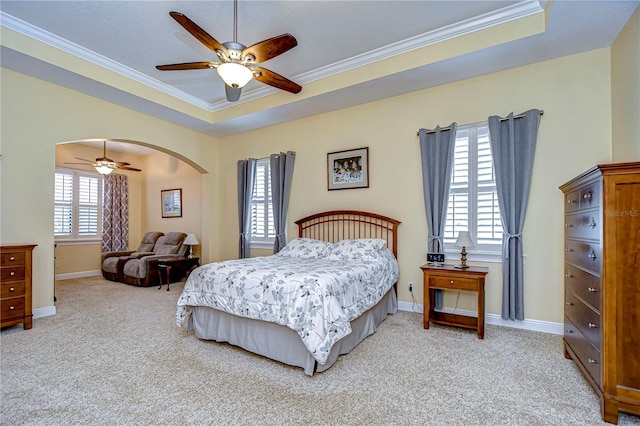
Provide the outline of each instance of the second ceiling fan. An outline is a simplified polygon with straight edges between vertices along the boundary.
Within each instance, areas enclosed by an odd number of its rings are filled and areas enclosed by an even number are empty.
[[[215,69],[224,81],[227,100],[231,102],[238,101],[243,86],[247,84],[253,78],[267,85],[296,94],[300,92],[302,87],[290,80],[272,71],[256,65],[276,57],[297,45],[297,39],[288,33],[268,39],[247,47],[237,41],[237,0],[234,0],[234,41],[220,43],[186,16],[178,12],[170,12],[170,16],[205,46],[216,54],[220,62],[204,61],[155,66],[158,70],[165,71],[204,69]]]

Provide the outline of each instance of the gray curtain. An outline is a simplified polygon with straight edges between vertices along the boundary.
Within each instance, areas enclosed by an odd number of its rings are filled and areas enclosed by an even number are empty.
[[[437,126],[435,130],[419,129],[422,165],[424,200],[428,229],[428,252],[437,253],[444,252],[443,238],[446,219],[446,214],[454,155],[455,138],[457,123],[453,122],[448,128],[443,129]],[[436,290],[434,300],[436,309],[442,309],[443,291]],[[424,307],[425,311],[430,307]]]
[[[274,254],[279,252],[287,243],[286,237],[287,212],[290,195],[295,158],[295,153],[288,151],[287,153],[273,154],[270,157],[270,173],[274,222],[276,236],[274,244]]]
[[[249,257],[250,242],[251,236],[251,204],[255,179],[256,163],[256,159],[251,158],[247,160],[239,160],[237,164],[238,203],[239,235],[239,258],[245,258]]]
[[[502,319],[524,320],[523,275],[523,255],[522,232],[528,202],[540,114],[540,110],[533,109],[515,118],[512,112],[505,120],[495,115],[488,118],[492,154],[496,176],[497,193],[503,228],[503,274]]]
[[[104,185],[102,219],[102,225],[103,229],[102,238],[102,252],[121,251],[128,250],[128,179],[125,174],[112,173],[104,176]]]

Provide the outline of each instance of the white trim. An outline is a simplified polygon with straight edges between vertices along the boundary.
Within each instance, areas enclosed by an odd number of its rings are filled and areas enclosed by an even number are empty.
[[[36,308],[32,310],[33,318],[34,319],[55,315],[57,311],[55,306],[47,306],[49,307],[40,308]]]
[[[524,0],[512,5],[425,33],[340,61],[294,77],[294,80],[304,84],[408,52],[496,26],[544,12],[539,0]],[[185,92],[74,43],[10,15],[0,10],[0,25],[42,42],[107,69],[210,112],[216,112],[275,93],[276,89],[264,86],[243,94],[242,98],[236,103],[224,101],[209,103]]]
[[[84,271],[71,273],[61,274],[56,274],[55,276],[55,280],[60,280],[73,279],[89,277],[96,276],[100,276],[102,271],[98,270],[92,270],[90,271]]]
[[[523,321],[512,321],[502,319],[500,315],[494,314],[485,314],[485,324],[501,326],[540,332],[559,335],[564,335],[564,324],[560,323],[531,319],[526,319]],[[402,311],[412,312],[416,313],[416,311],[423,312],[423,305],[399,301],[398,304],[398,309]],[[476,316],[476,312],[449,308],[445,308],[445,312],[449,313],[453,313],[470,316]]]

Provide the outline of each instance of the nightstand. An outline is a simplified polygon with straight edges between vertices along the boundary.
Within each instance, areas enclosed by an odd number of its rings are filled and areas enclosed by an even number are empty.
[[[199,266],[199,258],[197,257],[190,258],[186,257],[176,257],[174,258],[166,258],[158,260],[157,263],[160,285],[158,289],[162,288],[163,282],[163,274],[166,281],[168,291],[170,290],[171,274],[172,267],[186,272],[187,276],[195,267]]]
[[[465,328],[476,329],[479,339],[484,339],[484,280],[489,268],[483,267],[471,267],[464,269],[459,269],[452,265],[432,266],[426,264],[420,267],[423,271],[424,299],[424,329],[428,329],[430,322],[456,326]],[[477,292],[477,317],[443,312],[434,310],[434,304],[433,293],[434,289],[466,291]]]

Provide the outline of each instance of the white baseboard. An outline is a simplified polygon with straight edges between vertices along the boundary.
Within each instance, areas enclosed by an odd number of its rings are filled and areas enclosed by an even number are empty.
[[[485,314],[485,324],[495,325],[541,332],[559,335],[563,335],[564,331],[564,325],[560,323],[551,322],[532,319],[526,319],[523,321],[518,321],[504,320],[500,315],[494,314]],[[413,303],[398,301],[398,309],[403,311],[414,312],[424,312],[422,304],[411,304]],[[457,309],[455,313],[462,315],[472,316],[476,316],[476,312]],[[455,311],[451,308],[445,308],[445,312],[452,313]]]
[[[59,274],[55,275],[55,279],[57,280],[61,280],[81,278],[93,276],[100,276],[102,271],[98,270],[94,270],[92,271],[84,271],[72,273],[63,274]]]
[[[40,308],[36,308],[32,310],[33,319],[34,319],[55,315],[56,313],[56,307],[54,306],[50,306],[48,307]]]

